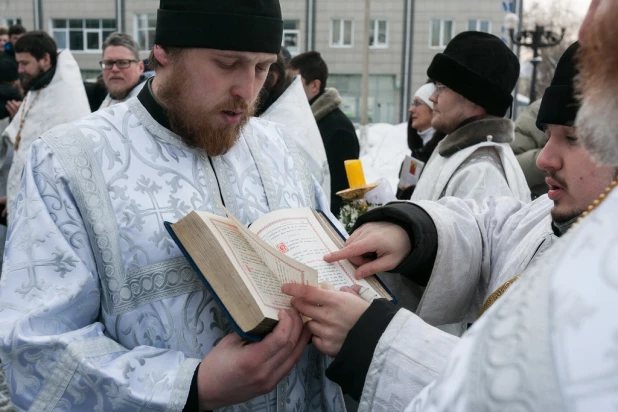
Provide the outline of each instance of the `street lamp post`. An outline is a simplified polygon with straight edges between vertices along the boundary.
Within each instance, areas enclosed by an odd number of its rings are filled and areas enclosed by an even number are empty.
[[[536,78],[538,66],[542,59],[539,53],[541,49],[555,46],[559,44],[564,37],[565,32],[565,28],[561,28],[561,33],[556,33],[547,29],[541,25],[535,25],[535,30],[525,30],[515,33],[515,28],[519,20],[518,16],[511,13],[505,19],[506,27],[509,32],[510,38],[513,44],[522,47],[527,47],[533,50],[533,58],[531,61],[533,68],[531,81],[530,98],[531,103],[536,100]]]

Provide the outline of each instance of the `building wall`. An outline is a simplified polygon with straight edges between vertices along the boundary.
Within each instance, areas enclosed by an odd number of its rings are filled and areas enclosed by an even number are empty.
[[[6,24],[6,19],[20,18],[25,28],[31,30],[34,26],[34,20],[33,5],[32,1],[26,0],[9,0],[0,2],[0,24]]]
[[[454,23],[453,36],[468,30],[468,19],[486,19],[491,21],[491,33],[501,38],[502,34],[503,21],[505,14],[501,0],[479,0],[469,1],[447,0],[415,0],[413,48],[412,73],[412,93],[426,82],[427,78],[426,71],[434,56],[443,51],[445,47],[430,47],[430,41],[431,19],[451,19]]]
[[[338,88],[344,101],[344,111],[355,121],[360,120],[361,75],[363,58],[364,2],[360,0],[313,0],[315,7],[314,48],[321,53],[328,65],[331,74],[329,85]],[[393,123],[405,120],[405,108],[401,107],[405,9],[406,0],[371,0],[371,18],[388,21],[388,47],[370,49],[370,95],[369,108],[371,121]],[[501,0],[414,0],[412,34],[412,54],[410,88],[411,94],[427,80],[426,71],[435,54],[441,52],[445,47],[430,47],[431,19],[448,19],[454,21],[453,36],[468,29],[468,19],[482,19],[491,20],[491,33],[501,36],[504,12]],[[53,34],[52,19],[116,19],[116,2],[95,0],[42,0],[44,29]],[[160,0],[124,0],[125,7],[124,22],[125,31],[146,43],[152,43],[153,31],[144,30],[138,33],[136,16],[146,14],[155,15]],[[299,37],[296,53],[307,51],[307,0],[280,0],[284,20],[295,21]],[[20,18],[27,29],[33,29],[33,0],[6,0],[0,3],[0,18]],[[351,19],[353,23],[353,44],[349,47],[331,47],[331,23],[332,19]],[[97,64],[101,58],[101,50],[88,51],[72,51],[86,78],[93,78],[101,72]],[[150,49],[145,46],[141,58],[147,58]]]
[[[344,111],[355,121],[360,121],[360,104],[364,38],[364,2],[359,0],[325,1],[317,1],[316,18],[315,49],[320,51],[329,68],[331,75],[331,86],[335,86],[340,92],[344,101]],[[387,21],[388,29],[387,47],[370,49],[369,71],[370,75],[369,100],[369,121],[393,123],[399,121],[399,107],[400,103],[403,36],[403,20],[404,0],[371,0],[371,19]],[[331,24],[332,19],[351,19],[353,23],[353,43],[351,47],[331,47]]]
[[[84,0],[43,0],[43,21],[44,25],[43,29],[47,31],[53,36],[53,20],[68,19],[115,19],[116,11],[114,1]],[[87,75],[87,77],[95,77],[100,71],[98,63],[101,59],[101,50],[95,51],[71,51],[80,67]]]

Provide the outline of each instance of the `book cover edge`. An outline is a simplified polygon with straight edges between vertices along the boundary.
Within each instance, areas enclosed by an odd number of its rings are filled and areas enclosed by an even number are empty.
[[[242,330],[233,318],[223,303],[210,284],[203,275],[190,255],[182,244],[173,230],[171,222],[165,221],[164,225],[170,236],[192,267],[197,276],[198,276],[208,291],[213,297],[215,301],[222,311],[232,326],[235,332],[244,339],[256,342],[261,341],[264,337],[247,333]]]

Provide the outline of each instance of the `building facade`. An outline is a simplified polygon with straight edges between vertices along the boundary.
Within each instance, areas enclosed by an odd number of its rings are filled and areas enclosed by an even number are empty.
[[[395,123],[406,120],[412,93],[426,81],[426,70],[434,55],[442,51],[450,39],[462,31],[477,30],[503,36],[503,20],[508,5],[498,0],[371,0],[369,91],[369,122]],[[146,58],[153,44],[158,0],[5,0],[0,2],[0,24],[19,22],[29,29],[37,28],[47,31],[55,38],[59,48],[70,48],[80,66],[85,78],[94,78],[100,73],[101,45],[107,35],[115,31],[123,31],[134,36],[143,50],[142,57]],[[281,0],[284,23],[284,43],[293,55],[310,50],[319,51],[329,66],[330,75],[328,86],[337,88],[342,96],[344,112],[354,121],[360,121],[362,67],[364,42],[364,2],[356,0]]]

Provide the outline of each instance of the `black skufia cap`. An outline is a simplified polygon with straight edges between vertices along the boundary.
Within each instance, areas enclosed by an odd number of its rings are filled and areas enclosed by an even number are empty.
[[[575,42],[563,53],[557,65],[551,84],[545,91],[541,104],[537,118],[536,125],[540,130],[544,130],[544,125],[549,124],[568,126],[573,126],[580,106],[579,102],[576,96],[574,84],[576,78],[579,73],[577,66],[576,56],[580,46],[578,42]]]
[[[282,15],[279,0],[161,0],[157,16],[156,34],[154,43],[163,46],[186,48],[208,48],[225,50],[271,53],[278,54],[281,46],[283,29]]]
[[[437,54],[428,69],[427,74],[433,80],[443,84],[472,102],[484,108],[488,114],[501,117],[505,115],[512,102],[512,92],[520,75],[520,65],[517,58],[504,42],[494,35],[482,32],[468,31],[455,36],[448,44],[443,53]]]

